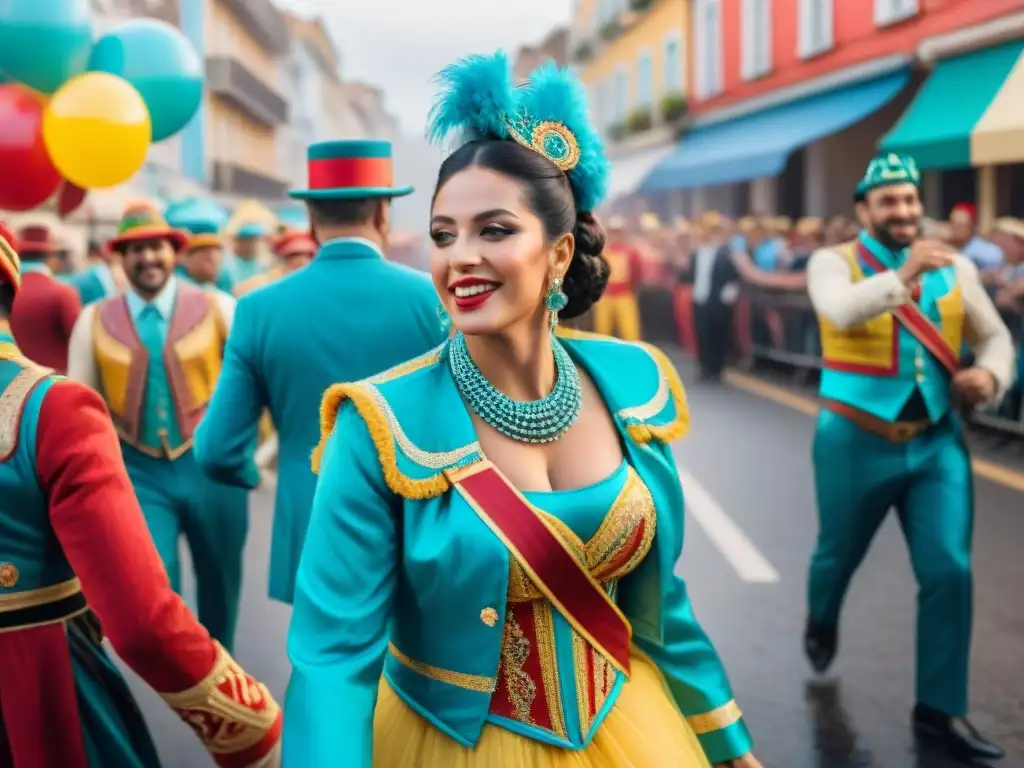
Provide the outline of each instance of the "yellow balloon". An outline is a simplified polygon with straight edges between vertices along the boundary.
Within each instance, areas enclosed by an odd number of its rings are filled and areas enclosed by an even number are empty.
[[[127,181],[143,166],[151,141],[151,118],[143,98],[131,84],[117,76],[100,72],[89,72],[71,79],[52,95],[43,115],[43,138],[53,164],[65,179],[82,188],[89,189],[112,187]]]

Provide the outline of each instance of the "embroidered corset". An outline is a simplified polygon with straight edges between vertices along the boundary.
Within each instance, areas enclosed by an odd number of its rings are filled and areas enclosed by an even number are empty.
[[[489,722],[539,740],[576,749],[584,747],[614,702],[624,678],[598,651],[560,615],[534,585],[521,565],[513,559],[510,564],[509,593],[497,686],[491,700]],[[559,534],[614,600],[617,582],[636,568],[651,549],[657,519],[651,494],[634,470],[624,463],[614,475],[595,485],[572,491],[524,494],[533,505],[541,509]]]

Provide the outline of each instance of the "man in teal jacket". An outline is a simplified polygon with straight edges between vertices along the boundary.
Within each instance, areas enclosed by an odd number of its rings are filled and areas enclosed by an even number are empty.
[[[972,468],[956,409],[957,403],[980,404],[998,399],[1011,382],[1014,352],[1010,335],[983,287],[974,263],[940,242],[921,236],[920,176],[912,158],[888,152],[874,159],[855,193],[858,215],[865,227],[855,241],[814,252],[807,267],[808,292],[820,321],[824,363],[820,391],[823,403],[814,440],[813,456],[820,526],[809,578],[809,618],[804,643],[811,665],[820,673],[829,668],[837,652],[840,608],[849,583],[890,508],[894,507],[908,544],[918,585],[917,680],[913,725],[917,734],[970,758],[998,758],[1003,751],[983,738],[966,719],[972,611],[971,539],[973,520]],[[958,357],[964,340],[969,340],[976,359],[973,367],[961,367]]]
[[[291,193],[308,204],[313,233],[321,248],[311,265],[240,298],[225,355],[225,363],[210,407],[196,434],[195,455],[206,474],[220,481],[251,487],[244,459],[246,447],[256,438],[261,412],[268,407],[279,439],[278,478],[271,555],[269,595],[290,604],[317,480],[310,468],[310,456],[319,439],[319,403],[326,388],[335,382],[360,380],[420,354],[441,343],[448,334],[437,318],[438,299],[428,276],[384,260],[382,253],[388,237],[390,199],[411,193],[412,187],[395,188],[392,179],[391,146],[387,141],[325,141],[309,147],[311,189]]]

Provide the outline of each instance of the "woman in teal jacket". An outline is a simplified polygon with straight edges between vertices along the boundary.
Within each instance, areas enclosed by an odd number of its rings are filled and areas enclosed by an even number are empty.
[[[558,318],[578,317],[598,299],[607,279],[603,231],[591,212],[604,193],[608,166],[574,78],[545,66],[523,87],[512,86],[506,59],[500,55],[463,61],[441,74],[447,88],[434,114],[434,136],[458,129],[470,140],[442,164],[432,211],[432,277],[456,332],[436,350],[371,379],[330,388],[322,405],[322,443],[313,459],[320,477],[298,579],[288,647],[294,671],[286,698],[285,766],[577,768],[755,766],[749,735],[719,659],[693,614],[685,585],[673,571],[683,543],[683,500],[669,442],[685,434],[689,419],[681,383],[668,360],[655,349],[602,337],[553,332]]]

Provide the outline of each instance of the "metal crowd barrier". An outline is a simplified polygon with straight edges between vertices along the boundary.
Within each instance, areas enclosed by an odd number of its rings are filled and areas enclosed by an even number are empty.
[[[798,385],[812,385],[816,383],[822,364],[818,323],[806,292],[788,291],[745,285],[734,316],[735,361],[745,369],[769,368],[788,372]],[[638,290],[644,339],[654,343],[667,343],[686,346],[678,312],[678,298],[673,290],[658,286],[643,286]],[[982,409],[973,409],[965,414],[970,423],[1010,438],[1024,437],[1024,380],[1017,380],[999,404]],[[1014,336],[1019,350],[1024,336],[1024,316],[1003,312],[1004,319]]]

